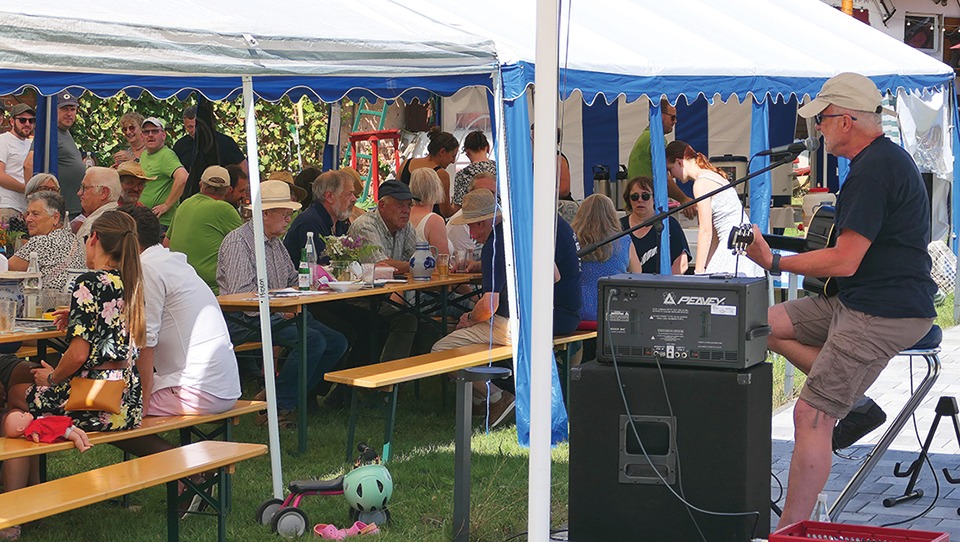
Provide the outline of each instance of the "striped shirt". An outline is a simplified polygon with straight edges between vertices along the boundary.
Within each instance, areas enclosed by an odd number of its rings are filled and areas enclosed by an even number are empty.
[[[252,222],[249,222],[227,234],[218,252],[217,281],[221,295],[257,291],[256,281],[255,246]],[[298,274],[280,237],[266,240],[265,247],[266,269],[268,289],[274,289],[298,286]]]

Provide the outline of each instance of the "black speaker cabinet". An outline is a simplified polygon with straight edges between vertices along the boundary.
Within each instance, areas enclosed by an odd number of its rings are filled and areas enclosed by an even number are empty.
[[[569,531],[570,541],[581,542],[624,540],[663,541],[701,541],[691,516],[695,519],[707,540],[714,542],[743,542],[769,534],[770,504],[772,366],[766,362],[742,370],[664,367],[663,374],[673,414],[669,409],[657,367],[618,365],[630,414],[629,418],[620,395],[615,366],[590,361],[571,371],[570,398]],[[693,505],[704,510],[722,512],[758,512],[749,516],[717,517],[690,510],[671,493],[664,482]]]

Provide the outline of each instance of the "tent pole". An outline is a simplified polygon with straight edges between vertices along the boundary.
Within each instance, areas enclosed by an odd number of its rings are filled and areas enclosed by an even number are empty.
[[[535,88],[540,90],[534,101],[535,132],[534,137],[534,182],[533,231],[538,236],[555,238],[557,183],[557,131],[559,44],[559,0],[538,0],[536,23],[536,57]],[[530,447],[528,491],[528,540],[544,541],[550,538],[551,435],[552,335],[552,317],[531,317],[530,364]],[[553,304],[553,280],[554,242],[532,244],[531,276],[532,280],[532,307],[537,307],[539,311],[549,311]]]
[[[255,253],[262,350],[267,401],[269,442],[272,476],[272,489],[274,498],[283,498],[282,476],[275,382],[275,371],[265,259],[265,241],[260,190],[256,117],[254,107],[254,96],[251,76],[242,76],[243,90],[250,192],[255,243]]]

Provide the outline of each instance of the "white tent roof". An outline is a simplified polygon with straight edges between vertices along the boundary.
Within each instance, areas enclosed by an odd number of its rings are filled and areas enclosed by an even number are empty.
[[[310,77],[389,78],[436,77],[493,73],[497,61],[491,40],[465,33],[433,21],[404,6],[384,0],[346,2],[335,0],[288,0],[274,4],[244,0],[226,3],[209,0],[172,0],[150,3],[103,1],[80,4],[63,0],[49,0],[42,2],[4,2],[0,7],[0,73],[4,73],[0,93],[12,92],[24,84],[37,85],[44,94],[51,94],[73,82],[105,96],[127,86],[140,86],[165,96],[173,91],[157,91],[146,76],[183,77],[180,88],[204,88],[212,77],[235,79],[233,90],[239,88],[239,75],[297,77],[299,82],[283,82],[291,87],[308,83]],[[222,98],[221,81],[207,94],[212,98]],[[344,82],[345,88],[363,87],[362,81]]]
[[[559,77],[565,97],[579,88],[589,104],[599,92],[611,103],[619,93],[632,100],[644,94],[674,98],[683,93],[691,99],[699,92],[711,98],[718,93],[725,99],[730,95],[815,94],[825,79],[847,70],[868,75],[882,88],[930,88],[953,78],[952,68],[818,0],[670,0],[595,0],[571,3],[569,12],[560,15],[560,65],[570,69]],[[535,1],[485,0],[482,13],[466,12],[447,0],[395,0],[465,31],[493,38],[503,65],[516,67],[521,73],[512,76],[505,73],[507,98],[515,98],[533,80]],[[572,20],[567,44],[567,20]],[[561,10],[569,5],[561,1]],[[509,17],[495,16],[509,12]]]

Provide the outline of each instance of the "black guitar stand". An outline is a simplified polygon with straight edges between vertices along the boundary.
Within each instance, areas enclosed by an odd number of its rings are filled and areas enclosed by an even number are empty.
[[[952,397],[941,396],[935,409],[936,415],[918,456],[906,470],[901,470],[901,462],[896,463],[894,470],[894,475],[899,478],[910,477],[903,494],[896,497],[885,498],[882,502],[883,506],[889,508],[901,503],[921,498],[924,494],[921,489],[915,489],[916,482],[922,469],[923,463],[927,461],[928,453],[940,421],[942,417],[949,416],[952,420],[958,443],[960,443],[960,421],[957,416],[960,412],[956,398]],[[960,478],[953,478],[950,474],[948,469],[944,468],[943,472],[946,479],[950,484],[960,484]]]

